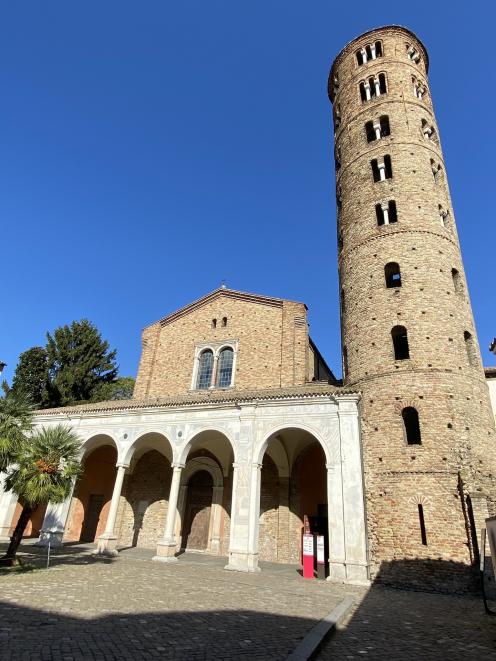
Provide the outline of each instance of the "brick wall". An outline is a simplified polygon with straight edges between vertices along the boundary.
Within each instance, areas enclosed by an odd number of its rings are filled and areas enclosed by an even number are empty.
[[[238,349],[234,388],[239,390],[298,385],[303,384],[314,375],[310,367],[308,331],[305,304],[234,293],[229,290],[219,290],[216,294],[210,296],[201,304],[193,305],[145,329],[142,338],[142,353],[134,395],[137,398],[183,394],[191,388],[196,344],[234,340],[238,341]],[[227,317],[227,326],[222,326],[223,317]],[[211,327],[213,318],[217,320],[216,328]]]

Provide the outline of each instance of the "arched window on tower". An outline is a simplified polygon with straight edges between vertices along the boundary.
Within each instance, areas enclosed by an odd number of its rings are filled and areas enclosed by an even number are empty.
[[[199,360],[199,363],[196,389],[208,389],[211,385],[213,366],[213,352],[210,350],[206,350],[201,353]]]
[[[360,82],[359,85],[360,97],[363,102],[368,101],[375,97],[378,97],[387,93],[387,83],[385,74],[381,73],[380,75],[372,76],[365,80]]]
[[[389,155],[385,155],[382,160],[374,159],[371,161],[371,165],[373,176],[374,182],[384,181],[387,179],[392,178],[392,168],[391,159]]]
[[[399,263],[391,262],[386,264],[384,269],[385,273],[385,280],[387,288],[397,288],[402,286],[400,268],[398,264]]]
[[[391,331],[391,335],[393,344],[394,354],[395,360],[404,360],[410,358],[407,331],[404,326],[395,326]]]
[[[397,212],[396,203],[393,199],[386,203],[379,203],[375,205],[376,214],[378,226],[387,225],[397,222]]]
[[[448,221],[449,211],[443,208],[441,204],[438,204],[438,208],[441,225],[446,228],[448,224]]]
[[[462,292],[462,285],[460,275],[458,270],[454,268],[452,268],[451,272],[455,293],[459,293],[458,294]]]
[[[404,433],[407,444],[413,445],[421,444],[421,436],[418,411],[413,407],[406,407],[402,410],[402,414],[404,429]]]
[[[219,355],[216,384],[217,387],[229,387],[232,382],[233,359],[234,353],[231,347],[227,347],[222,349]]]
[[[477,361],[476,352],[474,341],[472,334],[465,330],[464,334],[464,338],[467,355],[468,361],[471,366],[474,367],[477,365]]]
[[[390,130],[389,119],[387,115],[383,115],[378,120],[372,121],[368,121],[365,125],[365,129],[368,143],[373,142],[382,138],[390,135]]]
[[[407,55],[409,59],[417,64],[419,64],[421,60],[421,58],[420,54],[415,47],[409,44],[406,44],[406,49]]]
[[[430,140],[438,144],[439,140],[438,139],[437,132],[433,126],[428,124],[427,120],[421,119],[422,133],[425,139]]]

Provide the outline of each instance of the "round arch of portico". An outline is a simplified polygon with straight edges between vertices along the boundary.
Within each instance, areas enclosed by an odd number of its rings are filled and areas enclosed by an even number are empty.
[[[234,461],[236,461],[237,451],[236,445],[230,437],[225,428],[217,427],[218,426],[209,425],[199,429],[195,429],[193,434],[185,443],[185,444],[175,449],[173,459],[173,463],[176,463],[180,465],[186,465],[187,459],[190,452],[193,447],[198,436],[207,432],[216,432],[223,436],[228,442],[233,452],[234,457]]]
[[[129,466],[133,460],[135,454],[142,449],[146,449],[146,437],[153,434],[161,437],[165,443],[165,448],[148,446],[148,450],[156,450],[162,454],[173,463],[174,459],[174,448],[168,436],[162,431],[155,428],[151,428],[142,431],[132,442],[130,445],[124,448],[119,452],[118,463],[122,465]]]
[[[189,481],[194,474],[200,471],[205,471],[209,473],[212,478],[213,483],[212,492],[212,513],[210,521],[209,530],[207,551],[214,554],[218,554],[220,550],[221,527],[222,517],[222,507],[224,484],[222,471],[218,463],[210,457],[200,456],[202,457],[195,457],[188,461],[181,472],[181,477],[177,509],[178,516],[176,517],[175,528],[176,539],[180,539],[182,527],[184,523],[188,488]]]
[[[257,443],[254,449],[253,456],[255,464],[262,464],[264,455],[266,451],[272,436],[285,430],[299,430],[307,432],[315,438],[315,440],[319,442],[324,452],[327,464],[331,462],[331,450],[322,437],[318,430],[308,425],[299,423],[293,424],[287,422],[276,426],[266,433],[262,440]]]
[[[104,433],[100,433],[92,434],[82,441],[79,456],[81,463],[95,450],[106,445],[114,446],[118,457],[121,449],[117,440],[113,436],[106,432]]]

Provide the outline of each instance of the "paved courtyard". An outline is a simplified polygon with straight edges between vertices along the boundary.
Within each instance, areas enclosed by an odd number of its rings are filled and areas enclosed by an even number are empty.
[[[325,644],[319,656],[323,659],[393,658],[398,659],[496,659],[496,623],[483,614],[481,600],[374,588],[370,590],[301,579],[296,567],[262,563],[263,571],[257,574],[243,574],[223,571],[225,559],[187,554],[172,566],[150,561],[151,552],[132,549],[111,560],[94,559],[90,555],[91,547],[69,546],[54,554],[52,568],[18,573],[0,574],[0,660],[7,661],[146,659],[284,659],[312,627],[349,594],[356,600],[357,606],[344,628]],[[27,544],[23,548],[27,560],[41,566],[46,556]]]

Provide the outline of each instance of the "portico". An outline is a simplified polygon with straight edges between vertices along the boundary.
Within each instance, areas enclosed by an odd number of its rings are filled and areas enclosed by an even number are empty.
[[[155,560],[177,562],[180,549],[227,556],[226,570],[257,571],[261,555],[285,563],[298,557],[303,514],[315,514],[318,506],[326,511],[328,527],[330,580],[366,583],[368,575],[362,464],[358,416],[359,395],[327,384],[310,384],[298,387],[239,393],[200,393],[153,401],[104,402],[37,414],[36,425],[68,424],[80,435],[85,474],[75,489],[73,498],[62,505],[48,508],[41,537],[77,539],[78,531],[95,529],[95,553],[115,554],[119,547],[155,545]],[[309,497],[313,469],[323,484]],[[89,509],[99,506],[98,516]],[[99,451],[100,461],[91,460]],[[92,524],[86,517],[96,517]]]

